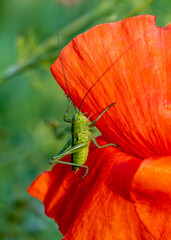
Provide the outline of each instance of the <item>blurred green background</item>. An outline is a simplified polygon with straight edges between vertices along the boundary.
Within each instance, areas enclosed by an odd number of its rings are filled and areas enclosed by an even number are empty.
[[[66,97],[50,73],[49,68],[58,55],[56,21],[56,3],[52,0],[43,0],[39,1],[29,0],[0,0],[0,7],[0,115],[0,239],[6,240],[35,239],[61,239],[62,235],[59,233],[58,228],[54,221],[46,217],[41,203],[27,194],[26,190],[35,178],[42,172],[51,168],[48,163],[48,159],[58,151],[69,137],[68,125],[63,124],[63,115],[68,103]],[[73,37],[99,23],[115,21],[128,17],[140,14],[151,14],[157,16],[156,25],[164,27],[167,23],[171,21],[171,4],[170,0],[128,0],[116,1],[110,0],[84,0],[78,4],[69,6],[63,5],[58,3],[58,21],[60,44],[62,49]]]

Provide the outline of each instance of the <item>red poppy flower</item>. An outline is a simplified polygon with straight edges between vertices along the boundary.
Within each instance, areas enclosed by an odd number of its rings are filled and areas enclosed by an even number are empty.
[[[51,171],[41,174],[33,183],[28,190],[31,195],[41,200],[45,207],[46,214],[58,223],[60,231],[65,235],[65,239],[76,239],[137,240],[143,239],[148,240],[166,240],[171,239],[171,109],[171,90],[170,86],[171,78],[171,28],[164,29],[155,26],[155,19],[151,16],[144,15],[127,19],[119,22],[99,25],[73,39],[61,53],[67,81],[75,105],[79,107],[87,91],[91,88],[82,105],[82,112],[86,112],[86,116],[92,115],[91,120],[95,119],[105,107],[116,101],[116,105],[105,113],[96,125],[103,135],[97,139],[100,145],[111,142],[119,144],[122,148],[122,152],[114,147],[107,147],[100,150],[91,144],[88,158],[85,164],[90,168],[87,177],[82,180],[85,170],[80,168],[76,174],[72,171],[70,166],[56,164]],[[52,73],[65,92],[68,94],[60,60],[58,58],[51,68]],[[68,156],[65,161],[70,161]]]

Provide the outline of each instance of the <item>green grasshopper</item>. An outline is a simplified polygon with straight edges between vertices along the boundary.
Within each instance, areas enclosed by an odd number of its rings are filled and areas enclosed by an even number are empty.
[[[96,147],[101,148],[107,147],[110,146],[114,146],[120,149],[121,148],[117,145],[113,143],[107,144],[100,146],[98,144],[91,130],[95,125],[97,121],[101,118],[103,114],[113,106],[117,103],[115,102],[113,103],[104,109],[100,115],[92,122],[88,118],[84,116],[80,109],[75,108],[75,113],[72,117],[72,119],[67,119],[68,114],[72,103],[73,101],[70,100],[67,110],[64,115],[64,121],[72,124],[71,128],[71,132],[72,136],[65,144],[59,152],[53,157],[49,160],[50,165],[51,164],[58,163],[69,165],[71,165],[73,170],[77,171],[80,167],[82,167],[86,168],[86,172],[84,176],[88,175],[88,170],[89,170],[88,166],[83,165],[86,161],[88,154],[90,144],[91,140],[92,140]],[[61,161],[60,159],[69,154],[71,154],[71,162],[69,162]],[[68,88],[68,91],[71,99],[71,95]],[[82,103],[80,106],[81,107]]]

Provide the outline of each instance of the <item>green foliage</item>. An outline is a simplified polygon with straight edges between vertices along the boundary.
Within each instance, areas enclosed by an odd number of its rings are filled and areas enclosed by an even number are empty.
[[[0,92],[0,186],[1,190],[0,199],[0,239],[7,240],[34,239],[38,240],[51,239],[61,239],[61,235],[58,232],[56,224],[44,215],[42,206],[37,200],[30,197],[26,192],[28,187],[38,174],[51,168],[48,164],[48,160],[61,149],[64,143],[68,138],[68,125],[64,126],[63,119],[64,110],[67,106],[67,99],[51,75],[49,68],[52,63],[57,57],[58,53],[56,33],[56,8],[53,0],[43,0],[39,1],[21,0],[10,1],[1,0],[0,5],[0,27],[1,31],[0,44],[0,50],[1,54],[0,63],[0,81],[1,85]],[[139,14],[150,14],[157,15],[157,25],[164,27],[171,19],[171,7],[170,0],[150,0],[146,1],[142,0],[121,1],[107,0],[86,0],[77,5],[69,7],[58,5],[58,11],[60,42],[61,48],[65,46],[73,37],[82,32],[99,23],[120,20],[124,18]]]

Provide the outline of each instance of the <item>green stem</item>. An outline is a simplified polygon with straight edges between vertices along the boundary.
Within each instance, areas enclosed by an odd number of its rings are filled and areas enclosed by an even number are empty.
[[[6,70],[0,77],[0,85],[4,83],[8,80],[22,73],[31,68],[38,66],[42,63],[50,59],[56,58],[58,57],[57,44],[57,39],[56,35],[39,45],[31,58],[26,60],[24,63],[21,63],[17,65],[13,65]],[[62,49],[67,43],[67,39],[73,35],[75,34],[73,33],[81,32],[82,29],[84,29],[90,24],[96,20],[108,15],[113,11],[113,9],[114,5],[112,1],[111,4],[106,4],[104,3],[92,10],[92,11],[87,13],[66,27],[59,32],[60,43]]]
[[[148,0],[144,2],[144,3],[133,10],[131,11],[123,17],[123,19],[128,18],[134,16],[139,12],[146,8],[147,7],[154,1],[156,0]]]
[[[57,36],[55,35],[50,38],[43,43],[38,46],[31,58],[28,59],[23,63],[9,67],[0,77],[0,85],[4,83],[8,80],[24,72],[29,69],[39,66],[43,63],[49,62],[51,59],[51,61],[57,58],[59,54],[57,47]],[[104,2],[90,12],[87,13],[60,31],[59,34],[60,45],[61,49],[68,43],[68,39],[72,39],[70,38],[75,34],[80,33],[83,29],[85,30],[90,24],[92,27],[92,22],[101,22],[101,19],[106,22],[111,21],[114,11],[113,12],[115,1],[111,1],[109,4],[108,0],[106,3]],[[154,0],[148,0],[136,8],[132,11],[130,11],[125,17],[124,15],[124,19],[135,15],[142,10],[151,4]]]

